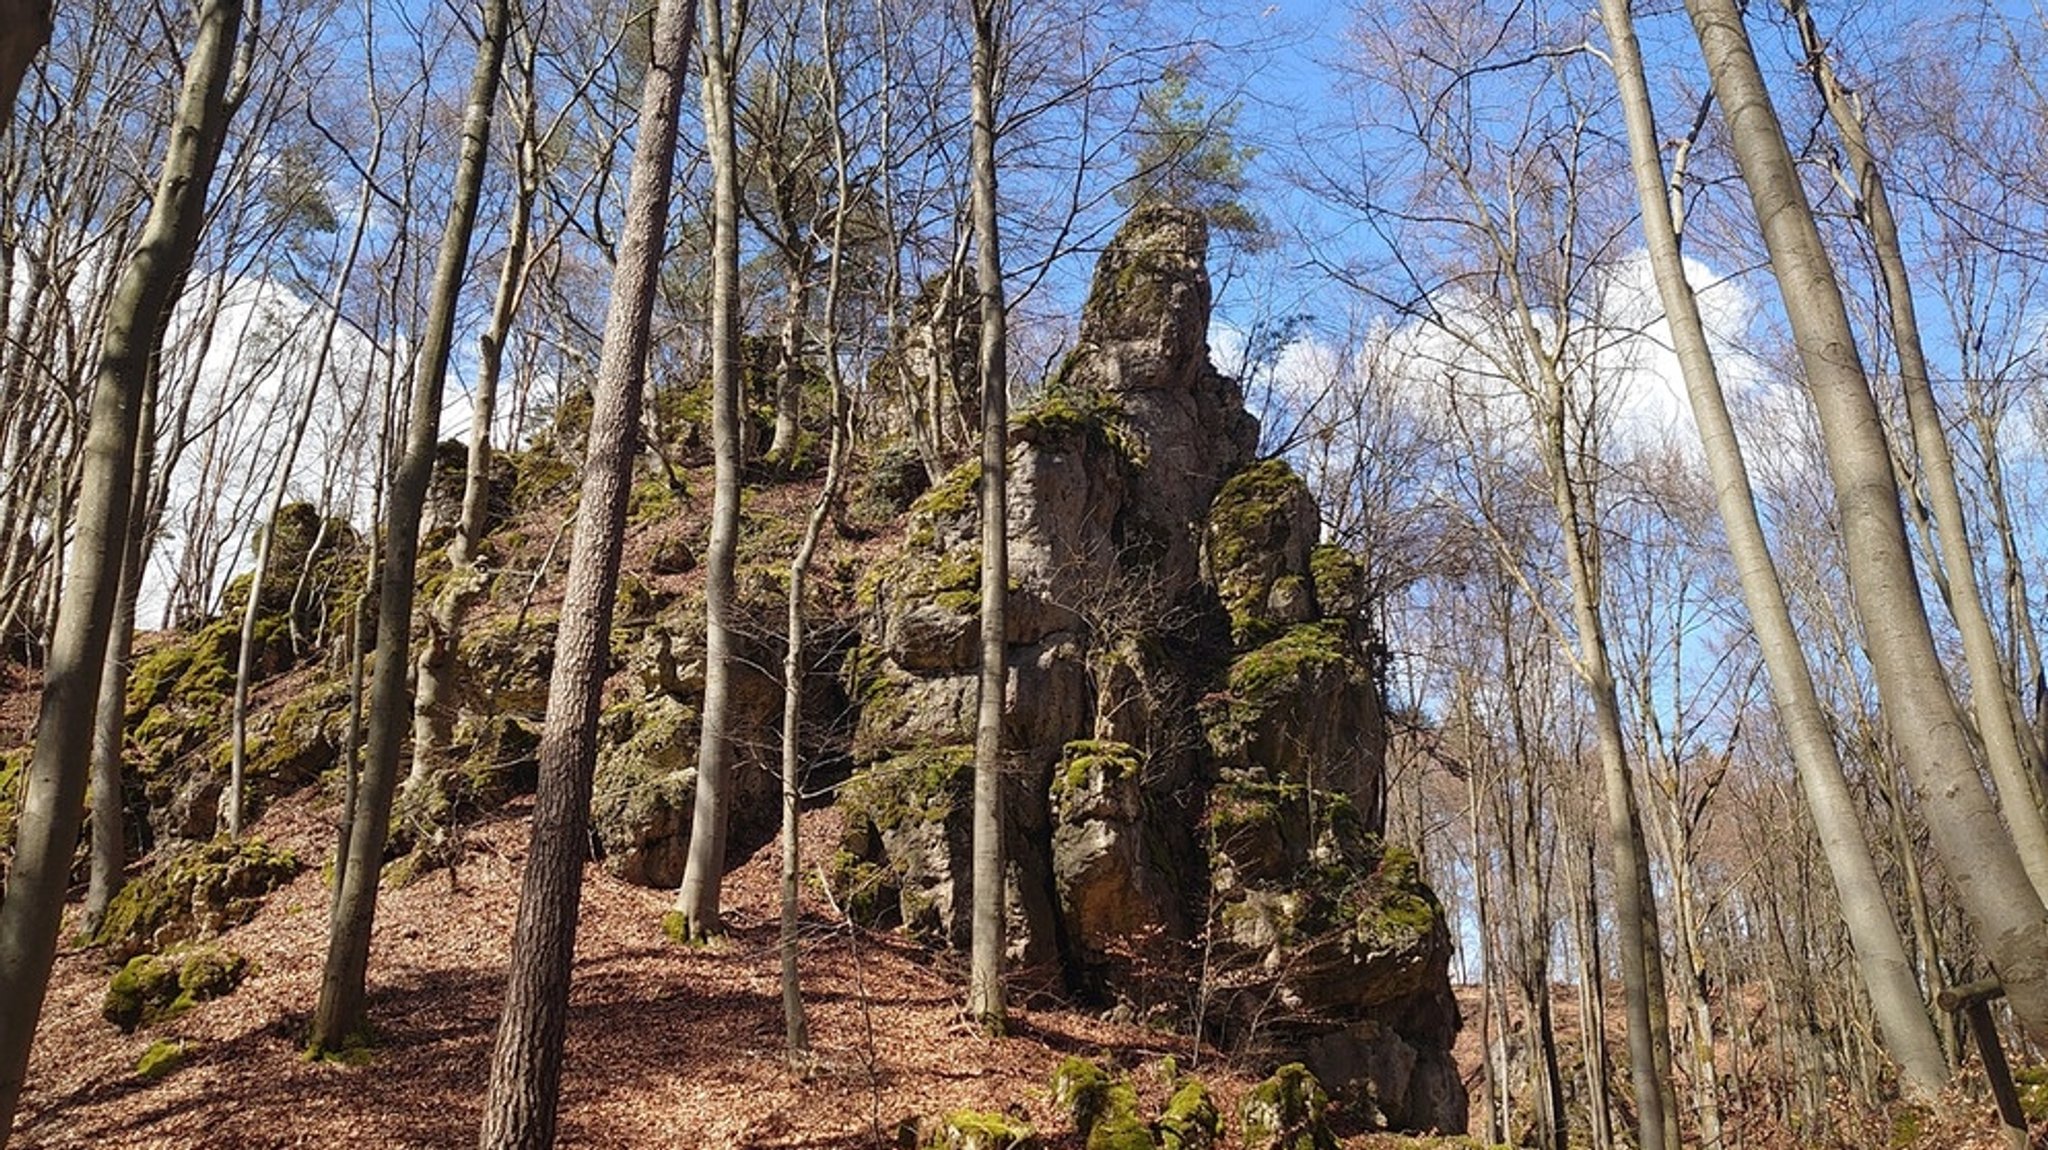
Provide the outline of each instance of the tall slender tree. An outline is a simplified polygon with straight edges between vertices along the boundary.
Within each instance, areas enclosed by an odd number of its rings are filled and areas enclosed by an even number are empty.
[[[703,700],[690,845],[676,905],[684,938],[710,938],[720,932],[720,897],[725,860],[733,761],[731,697],[734,665],[733,602],[743,463],[740,411],[739,188],[733,104],[734,79],[747,11],[746,0],[711,0],[704,8],[702,36],[705,65],[703,105],[713,181],[711,341],[712,438],[715,457],[712,517],[705,564],[706,629]]]
[[[95,714],[126,548],[142,407],[148,373],[162,343],[167,318],[198,244],[211,185],[235,107],[228,90],[237,70],[244,0],[207,0],[197,11],[197,28],[153,201],[138,244],[120,273],[102,337],[86,440],[77,521],[57,632],[50,651],[26,787],[16,826],[16,853],[0,906],[0,1142],[10,1130],[26,1074],[29,1050],[48,984],[87,785]]]
[[[1697,299],[1686,277],[1656,124],[1628,0],[1600,0],[1625,118],[1647,249],[1714,485],[1717,503],[1754,628],[1768,668],[1773,698],[1836,888],[1864,984],[1880,1022],[1884,1043],[1898,1064],[1907,1090],[1922,1102],[1933,1099],[1946,1083],[1948,1068],[1883,889],[1843,768],[1758,515],[1743,454],[1723,392]]]
[[[997,77],[1011,13],[1007,0],[973,0],[971,195],[980,309],[981,471],[980,673],[978,678],[972,826],[972,898],[968,1014],[982,1028],[999,1034],[1007,1025],[1003,969],[1005,950],[1005,856],[1002,781],[1004,762],[1003,721],[1008,681],[1006,622],[1008,571],[1006,486],[1008,445],[1007,309],[1000,244],[996,159]]]
[[[351,822],[347,862],[333,911],[328,950],[308,1044],[315,1050],[338,1050],[362,1039],[372,924],[399,767],[412,712],[407,684],[409,646],[421,521],[438,439],[441,402],[460,295],[489,152],[489,139],[511,20],[511,0],[490,0],[462,124],[461,149],[447,218],[438,255],[405,433],[405,447],[391,483],[379,588],[376,641],[365,759]]]
[[[643,82],[638,134],[599,362],[586,463],[541,745],[541,774],[520,896],[505,1002],[492,1055],[490,1083],[479,1144],[486,1149],[551,1146],[554,1140],[563,1044],[600,714],[631,475],[637,448],[652,312],[667,229],[682,88],[696,16],[697,0],[664,0],[655,17],[651,60]]]
[[[1740,171],[1763,235],[1820,427],[1858,619],[1888,726],[1912,779],[1945,871],[2021,1022],[2031,1033],[2048,1036],[2048,915],[1978,770],[1976,747],[1948,685],[1919,588],[1881,418],[1864,369],[1840,286],[1751,45],[1737,0],[1686,0]]]

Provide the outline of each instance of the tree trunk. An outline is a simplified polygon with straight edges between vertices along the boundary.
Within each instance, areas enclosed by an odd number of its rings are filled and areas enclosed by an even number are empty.
[[[362,1041],[365,1030],[365,994],[375,903],[401,758],[412,712],[406,680],[421,519],[437,445],[441,402],[458,302],[489,152],[489,137],[510,21],[510,0],[491,0],[464,116],[461,151],[447,220],[438,256],[412,396],[404,451],[392,480],[387,513],[384,565],[381,574],[366,753],[347,850],[348,859],[331,923],[329,945],[309,1040],[314,1051],[340,1050]]]
[[[16,829],[16,853],[0,909],[0,1140],[10,1130],[25,1078],[31,1041],[48,984],[88,779],[95,711],[125,552],[143,393],[168,315],[200,237],[211,182],[233,110],[227,96],[243,14],[243,0],[208,0],[198,11],[198,26],[156,191],[138,246],[122,270],[104,330],[95,380],[70,572],[46,669],[34,745]]]
[[[53,0],[0,0],[0,134],[4,134],[10,125],[21,84],[36,55],[48,44],[53,31]]]
[[[2048,916],[1976,767],[1976,752],[1944,676],[1921,599],[1880,417],[1859,358],[1840,289],[1749,42],[1736,0],[1689,0],[1687,5],[1728,125],[1730,141],[1759,220],[1820,423],[1840,519],[1851,584],[1882,706],[1928,816],[1938,855],[2026,1030],[2048,1036]]]
[[[652,312],[667,224],[682,87],[696,15],[696,0],[664,0],[655,18],[652,57],[642,88],[638,136],[593,399],[594,407],[541,747],[541,772],[515,929],[506,996],[492,1056],[490,1081],[479,1145],[484,1148],[549,1147],[554,1141],[563,1047],[603,682],[609,671],[609,645],[626,511],[637,444]]]
[[[1648,250],[1715,489],[1717,504],[1757,639],[1766,663],[1776,712],[1791,747],[1795,768],[1831,871],[1864,984],[1876,1009],[1887,1047],[1899,1064],[1905,1088],[1921,1102],[1930,1101],[1947,1083],[1947,1067],[1884,891],[1774,562],[1761,525],[1740,444],[1723,393],[1694,293],[1686,279],[1658,147],[1658,136],[1627,0],[1600,0],[1625,116]]]
[[[124,553],[114,615],[101,677],[91,768],[91,860],[88,891],[78,930],[80,937],[96,934],[112,901],[124,883],[127,858],[125,789],[123,760],[127,691],[141,574],[147,554],[146,538],[149,534],[148,481],[154,459],[155,415],[160,370],[153,368],[146,375],[141,404]]]
[[[469,610],[487,591],[487,579],[477,564],[477,552],[488,518],[494,450],[490,439],[506,345],[526,284],[533,207],[539,193],[539,144],[535,137],[535,103],[530,94],[520,105],[520,134],[516,146],[518,177],[505,251],[487,330],[479,336],[477,381],[473,391],[471,420],[460,521],[446,551],[452,571],[426,615],[426,644],[417,663],[413,759],[408,786],[429,774],[452,737],[454,709],[446,694],[456,673],[464,623]]]
[[[720,933],[720,898],[725,859],[733,760],[731,686],[734,664],[732,612],[743,464],[739,329],[738,178],[733,109],[735,56],[741,30],[727,25],[737,13],[733,0],[714,0],[704,8],[703,40],[706,71],[701,89],[713,180],[712,305],[712,433],[714,453],[713,511],[706,556],[706,625],[705,678],[691,835],[684,877],[676,905],[681,936],[694,942]]]
[[[996,160],[996,75],[1003,46],[999,37],[1008,16],[1002,0],[974,0],[975,39],[972,66],[972,202],[980,296],[981,490],[980,650],[973,797],[971,952],[968,1015],[987,1032],[1001,1033],[1007,1025],[1003,971],[1005,951],[1005,831],[1002,807],[1003,719],[1008,677],[1006,637],[1007,555],[1007,426],[1006,305],[999,240]]]
[[[1933,391],[1896,219],[1858,109],[1838,79],[1806,0],[1784,0],[1798,25],[1811,76],[1845,147],[1860,216],[1871,241],[1882,278],[1912,442],[1939,537],[1935,560],[1944,574],[1948,602],[1963,643],[1977,728],[2007,827],[2037,896],[2048,900],[2048,827],[2032,779],[2033,767],[2019,740],[2027,722],[2010,685],[2012,669],[2004,663],[1978,586],[1965,512],[1941,411]]]

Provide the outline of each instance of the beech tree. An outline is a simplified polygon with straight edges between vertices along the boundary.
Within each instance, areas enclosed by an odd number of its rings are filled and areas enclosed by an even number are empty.
[[[1008,683],[1006,612],[1008,577],[1007,524],[1008,385],[1007,318],[1000,239],[996,159],[998,74],[1012,12],[1007,0],[974,0],[971,111],[972,213],[980,312],[979,378],[981,393],[981,442],[980,669],[977,687],[973,793],[971,955],[968,1015],[985,1030],[1000,1034],[1007,1026],[1003,969],[1005,950],[1005,857],[1002,779],[1004,764],[1003,721]]]
[[[16,831],[16,855],[0,905],[0,1065],[0,1137],[10,1130],[26,1073],[30,1045],[48,984],[88,778],[95,713],[126,547],[145,385],[206,216],[206,203],[231,117],[230,78],[248,62],[238,55],[244,13],[242,0],[208,0],[197,10],[197,26],[156,190],[137,248],[123,266],[103,332],[80,490],[78,524],[58,628],[45,671],[35,742]]]
[[[1718,508],[1769,675],[1779,723],[1784,727],[1801,784],[1824,849],[1865,986],[1881,1022],[1885,1044],[1898,1063],[1908,1091],[1925,1103],[1940,1093],[1949,1072],[1881,882],[1836,747],[1757,512],[1742,449],[1724,397],[1698,302],[1686,277],[1671,202],[1671,183],[1660,155],[1657,129],[1628,0],[1602,0],[1601,10],[1628,131],[1632,169],[1641,206],[1645,240],[1715,489]]]
[[[391,484],[378,601],[377,634],[365,760],[350,828],[347,859],[334,908],[327,956],[308,1043],[316,1051],[340,1050],[361,1041],[372,923],[399,766],[412,713],[406,679],[421,520],[438,439],[441,398],[454,331],[455,310],[465,273],[489,148],[489,137],[511,18],[510,0],[490,0],[463,119],[460,156],[449,212],[437,261],[426,329],[423,333],[402,455]]]
[[[681,936],[695,941],[720,934],[720,894],[724,872],[733,762],[731,694],[734,663],[733,607],[744,450],[741,433],[741,390],[738,210],[739,188],[734,110],[734,77],[745,32],[746,0],[712,0],[703,12],[703,106],[713,183],[711,333],[711,413],[714,460],[713,508],[705,562],[705,677],[691,834],[685,873],[676,904]]]
[[[1835,273],[1734,0],[1688,0],[1687,6],[1794,335],[1824,443],[1854,599],[1885,716],[1926,812],[1935,847],[2020,1020],[2032,1034],[2048,1034],[2048,915],[1976,766],[1977,753],[1945,676],[1919,589],[1887,443]]]

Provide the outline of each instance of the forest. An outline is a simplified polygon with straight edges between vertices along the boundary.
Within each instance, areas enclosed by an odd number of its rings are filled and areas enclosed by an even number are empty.
[[[1840,2],[1005,0],[65,0],[0,2],[0,1146],[647,1146],[1121,1150],[2048,1146],[2048,301],[2048,12],[2017,0]]]

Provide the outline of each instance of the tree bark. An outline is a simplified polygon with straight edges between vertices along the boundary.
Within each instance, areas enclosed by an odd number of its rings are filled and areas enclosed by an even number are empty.
[[[652,54],[641,96],[638,135],[599,362],[586,466],[572,547],[540,754],[541,774],[520,897],[505,1003],[495,1042],[479,1145],[487,1150],[553,1145],[565,1028],[603,683],[609,671],[609,641],[632,470],[637,446],[652,310],[667,226],[682,87],[696,15],[696,0],[663,0],[656,17]]]
[[[1830,868],[1863,981],[1907,1091],[1925,1104],[1946,1085],[1948,1069],[1881,882],[1759,517],[1741,448],[1724,396],[1696,298],[1685,277],[1679,237],[1666,193],[1666,174],[1658,152],[1658,134],[1627,0],[1601,0],[1601,12],[1612,50],[1650,258],[1714,486],[1719,512],[1769,677],[1775,708]]]
[[[735,57],[745,0],[714,0],[704,8],[703,37],[706,71],[701,88],[713,180],[712,305],[712,432],[714,455],[713,509],[705,563],[706,636],[705,679],[690,843],[676,909],[684,938],[703,941],[720,933],[720,898],[725,860],[733,761],[731,702],[734,655],[732,612],[744,451],[740,421],[738,178],[733,110]]]
[[[1003,973],[1005,950],[1005,852],[1002,802],[1003,718],[1008,679],[1006,635],[1007,556],[1007,424],[1006,305],[999,240],[996,160],[996,80],[1005,12],[1003,0],[975,0],[972,72],[972,210],[980,294],[981,487],[980,660],[973,787],[971,952],[968,1014],[989,1033],[1000,1033],[1007,1025]]]
[[[1922,803],[1939,857],[2024,1026],[2032,1035],[2048,1035],[2048,915],[1976,766],[1976,752],[1941,667],[1919,590],[1881,420],[1857,351],[1841,292],[1734,0],[1687,0],[1689,10],[1771,260],[1819,420],[1843,535],[1849,577],[1882,707]]]
[[[142,568],[147,554],[149,477],[154,459],[155,415],[160,370],[153,368],[145,375],[123,560],[107,652],[102,669],[91,768],[91,858],[87,897],[77,932],[86,938],[96,933],[112,900],[124,884],[127,861],[126,815],[123,759],[127,692]]]
[[[0,134],[4,134],[11,123],[21,84],[36,55],[49,43],[53,30],[53,6],[51,0],[0,0]]]
[[[199,241],[209,191],[233,108],[227,96],[244,9],[242,0],[209,0],[198,10],[198,27],[152,206],[133,254],[124,267],[106,321],[95,379],[69,578],[63,587],[61,615],[45,669],[44,687],[16,832],[16,854],[0,910],[0,1141],[10,1129],[25,1078],[31,1041],[48,984],[88,779],[94,718],[126,544],[143,392],[172,304]]]
[[[1962,639],[1974,714],[2004,819],[2038,897],[2048,900],[2048,827],[2032,780],[2033,766],[2019,739],[2028,724],[2012,687],[2012,671],[2001,656],[1978,584],[1966,516],[1941,410],[1933,390],[1896,218],[1860,114],[1835,72],[1806,0],[1786,0],[1807,54],[1808,70],[1846,151],[1858,212],[1870,239],[1882,279],[1912,443],[1939,538],[1936,556],[1952,615]]]
[[[363,1041],[366,985],[375,903],[401,758],[412,712],[406,683],[421,520],[437,444],[442,393],[453,336],[455,314],[489,154],[489,138],[509,24],[509,0],[491,0],[464,116],[461,151],[447,220],[437,260],[407,426],[405,449],[392,480],[386,522],[385,559],[381,574],[366,753],[347,850],[348,858],[335,908],[309,1044],[314,1051],[340,1050]]]

